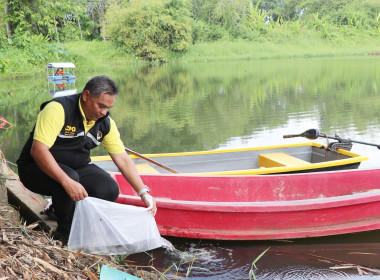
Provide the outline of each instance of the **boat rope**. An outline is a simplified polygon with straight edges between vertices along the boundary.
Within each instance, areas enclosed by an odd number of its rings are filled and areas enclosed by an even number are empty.
[[[0,147],[0,164],[4,164],[4,165],[11,174],[13,177],[14,178],[9,178],[4,174],[1,171],[1,175],[4,176],[5,179],[11,180],[15,180],[21,185],[24,190],[31,198],[39,203],[43,206],[44,206],[41,202],[31,195],[30,193],[19,179],[19,178],[8,165],[8,162],[16,166],[16,164],[14,164],[6,160],[5,156]],[[4,119],[4,118],[0,116],[0,128],[3,129],[10,129],[12,126],[12,124]]]
[[[325,150],[325,160],[327,160],[327,153],[329,149],[328,150],[329,144],[329,140],[328,135],[327,135],[323,133],[319,133],[320,135],[324,135],[325,139],[326,137],[327,144]]]
[[[0,128],[3,129],[10,129],[13,125],[4,118],[5,117],[0,116]]]
[[[0,148],[0,153],[1,161],[12,175],[13,176],[12,180],[16,180],[22,187],[27,194],[34,200],[36,201],[44,207],[45,207],[45,205],[39,201],[39,200],[32,196],[25,186],[23,184],[19,179],[18,177],[8,165],[8,161],[6,159],[4,154]],[[4,176],[6,180],[11,178],[8,178]]]

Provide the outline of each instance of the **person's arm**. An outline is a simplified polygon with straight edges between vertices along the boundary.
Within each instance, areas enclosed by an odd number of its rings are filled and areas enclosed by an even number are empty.
[[[129,156],[125,151],[123,143],[120,138],[120,134],[114,121],[111,117],[110,120],[110,132],[103,138],[102,144],[107,152],[109,153],[112,159],[124,177],[135,190],[137,193],[146,187],[143,183],[135,165]],[[148,201],[146,198],[147,193],[143,193],[141,196],[143,203],[148,207],[150,206]],[[155,215],[157,210],[156,205],[155,199],[153,197],[153,205],[150,211]]]
[[[143,183],[135,165],[131,159],[126,152],[119,154],[110,154],[111,158],[118,168],[124,177],[135,190],[137,193],[146,187]],[[150,206],[148,200],[146,199],[146,195],[150,195],[146,192],[141,195],[141,199],[148,208]],[[157,211],[156,202],[153,197],[153,205],[150,211],[155,215]]]
[[[82,200],[89,195],[87,193],[82,185],[69,177],[60,167],[54,158],[50,151],[48,146],[38,140],[34,140],[32,146],[31,151],[31,155],[38,165],[43,172],[51,178],[59,183],[65,190],[72,200],[77,201]]]
[[[81,184],[70,178],[60,167],[54,158],[50,151],[50,147],[52,147],[60,131],[64,124],[64,110],[61,104],[54,101],[47,104],[39,114],[37,119],[32,146],[30,153],[42,171],[48,176],[59,183],[65,190],[72,200],[76,201],[84,199],[88,194]]]

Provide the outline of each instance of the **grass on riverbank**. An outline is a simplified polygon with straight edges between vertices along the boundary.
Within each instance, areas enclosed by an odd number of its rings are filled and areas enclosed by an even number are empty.
[[[324,39],[314,33],[305,33],[301,35],[292,35],[280,36],[270,39],[258,38],[254,41],[236,40],[221,40],[214,42],[202,42],[192,45],[188,51],[177,57],[172,57],[171,62],[215,61],[220,60],[239,60],[285,58],[367,55],[380,55],[380,37],[371,37],[367,35],[353,39],[336,38]],[[42,76],[46,74],[45,66],[48,62],[69,61],[75,63],[78,72],[84,71],[89,72],[124,64],[138,64],[147,62],[137,58],[132,54],[127,53],[110,42],[88,41],[79,41],[75,42],[68,42],[61,45],[51,44],[40,48],[42,58],[38,60],[27,51],[9,47],[3,50],[2,57],[6,57],[6,67],[3,73],[0,73],[0,79],[9,79]]]
[[[136,59],[133,54],[128,54],[110,42],[88,41],[79,41],[77,42],[72,42],[64,43],[63,46],[69,50],[70,56],[71,61],[76,65],[78,71],[87,71],[91,70],[107,68],[114,65],[136,63]]]
[[[44,53],[43,58],[38,60],[31,57],[28,51],[10,47],[3,50],[2,56],[6,57],[6,64],[4,72],[0,74],[0,79],[13,79],[18,78],[41,77],[46,76],[46,65],[50,62],[73,62],[77,67],[76,71],[93,71],[97,69],[102,69],[116,64],[131,63],[137,60],[131,55],[125,53],[110,42],[88,41],[77,41],[60,44],[58,48],[55,43],[40,46],[40,51]],[[55,51],[57,48],[65,51]]]
[[[340,38],[326,40],[313,34],[301,36],[297,35],[279,38],[275,40],[249,41],[231,41],[203,42],[191,46],[188,52],[178,59],[184,61],[240,60],[259,59],[314,57],[339,56],[374,55],[380,55],[380,37],[372,37],[364,36],[355,40],[347,40]]]

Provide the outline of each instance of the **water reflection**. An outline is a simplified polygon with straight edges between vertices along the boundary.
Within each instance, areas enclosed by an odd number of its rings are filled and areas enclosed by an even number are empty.
[[[65,79],[67,80],[63,80],[55,81],[57,80],[49,81],[47,82],[48,86],[48,91],[50,95],[54,98],[64,96],[72,95],[77,93],[76,83],[76,79],[69,79],[71,80]]]
[[[172,65],[159,68],[146,67],[136,72],[128,72],[121,84],[124,94],[120,96],[114,110],[114,116],[118,122],[124,124],[121,130],[122,135],[135,150],[152,153],[203,150],[215,149],[234,138],[249,139],[266,132],[285,127],[297,132],[309,129],[296,122],[314,123],[324,133],[346,136],[367,135],[369,125],[377,118],[376,107],[380,103],[377,58],[373,60],[346,59],[292,60],[288,61],[222,62],[186,65]],[[379,128],[372,127],[371,132],[379,135]],[[289,123],[294,123],[295,127],[290,127]]]

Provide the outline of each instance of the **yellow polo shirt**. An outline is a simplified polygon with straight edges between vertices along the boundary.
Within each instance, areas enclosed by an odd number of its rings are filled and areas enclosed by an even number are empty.
[[[64,125],[65,117],[63,106],[59,102],[52,101],[45,106],[43,110],[39,114],[37,120],[33,139],[40,141],[46,145],[51,148],[55,142],[57,137],[61,130]],[[120,134],[114,121],[110,116],[110,130],[101,143],[106,151],[111,154],[120,154],[125,152],[124,145],[120,138]],[[79,103],[80,110],[83,117],[83,122],[85,129],[85,135],[94,125],[96,121],[90,121],[88,124],[81,106],[80,101]]]

